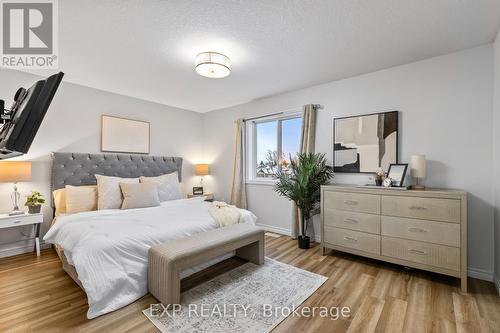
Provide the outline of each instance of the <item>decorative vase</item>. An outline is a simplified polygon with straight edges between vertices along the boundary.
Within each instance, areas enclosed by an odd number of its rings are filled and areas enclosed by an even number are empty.
[[[376,186],[382,186],[382,179],[375,179],[375,182]]]
[[[310,237],[308,236],[298,236],[298,247],[301,249],[309,249],[310,247]]]
[[[29,207],[28,205],[28,210],[29,214],[35,214],[40,213],[41,209],[41,205],[30,205]]]

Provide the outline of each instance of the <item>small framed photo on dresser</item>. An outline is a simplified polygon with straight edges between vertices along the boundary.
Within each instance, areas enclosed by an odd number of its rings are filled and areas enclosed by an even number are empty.
[[[391,179],[392,181],[392,186],[397,187],[402,187],[403,185],[408,166],[408,164],[390,164],[387,177]]]

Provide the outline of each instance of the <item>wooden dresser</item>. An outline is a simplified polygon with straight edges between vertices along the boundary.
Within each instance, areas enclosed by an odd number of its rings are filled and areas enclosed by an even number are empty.
[[[333,249],[402,265],[435,272],[460,278],[462,291],[466,292],[467,288],[467,195],[464,191],[430,189],[423,191],[379,189],[375,188],[359,188],[352,186],[322,186],[321,195],[321,234],[323,254],[329,249]]]

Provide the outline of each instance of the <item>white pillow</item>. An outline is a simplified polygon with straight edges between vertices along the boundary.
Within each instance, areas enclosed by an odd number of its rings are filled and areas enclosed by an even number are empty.
[[[74,186],[66,185],[65,189],[66,213],[70,214],[88,211],[93,211],[97,210],[97,186]]]
[[[156,183],[158,190],[159,198],[161,202],[173,200],[180,199],[184,198],[178,178],[178,173],[176,172],[171,173],[155,177],[140,177],[140,183]]]
[[[139,183],[139,178],[127,178],[113,177],[101,175],[95,175],[97,182],[98,198],[98,202],[97,206],[98,210],[109,209],[120,209],[122,205],[123,200],[121,191],[119,183]]]
[[[160,202],[158,194],[157,183],[146,183],[130,184],[120,183],[121,190],[124,198],[123,203],[121,209],[125,209],[142,208],[159,206]]]

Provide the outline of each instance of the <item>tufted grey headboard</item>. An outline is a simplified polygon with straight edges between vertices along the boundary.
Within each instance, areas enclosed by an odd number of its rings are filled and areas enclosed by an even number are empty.
[[[96,184],[95,174],[100,174],[110,176],[133,178],[141,176],[157,176],[178,171],[179,181],[182,181],[182,166],[183,160],[179,157],[172,157],[152,156],[125,154],[98,154],[76,153],[52,153],[52,160],[51,191],[65,187],[67,185],[92,185]]]

